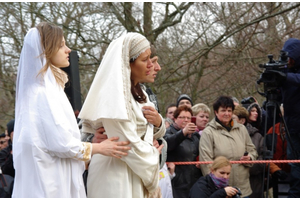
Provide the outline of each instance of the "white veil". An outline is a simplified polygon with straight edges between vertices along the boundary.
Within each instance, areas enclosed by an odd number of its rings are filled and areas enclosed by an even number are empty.
[[[24,42],[19,62],[16,86],[15,121],[13,144],[13,156],[16,173],[15,187],[17,187],[17,191],[22,191],[26,190],[30,193],[30,185],[39,184],[39,180],[49,180],[53,179],[54,171],[58,174],[56,169],[51,171],[47,165],[51,162],[56,162],[59,169],[58,160],[68,159],[70,163],[72,173],[70,181],[72,181],[77,191],[81,192],[82,184],[82,176],[78,175],[83,173],[84,167],[84,162],[71,158],[76,158],[77,154],[83,149],[83,145],[80,140],[80,133],[74,112],[62,88],[58,84],[50,68],[50,66],[44,75],[38,74],[46,62],[42,47],[40,34],[37,28],[31,28],[25,36]],[[32,188],[33,193],[35,188]]]
[[[146,38],[140,34],[136,33],[127,33],[127,34],[111,42],[105,54],[96,74],[87,96],[78,117],[89,122],[90,125],[95,129],[101,127],[101,119],[114,119],[120,121],[130,121],[132,118],[130,110],[132,110],[131,97],[131,83],[130,78],[131,70],[129,62],[131,53],[136,58],[140,53],[150,48],[150,44]],[[133,38],[139,38],[134,40]]]

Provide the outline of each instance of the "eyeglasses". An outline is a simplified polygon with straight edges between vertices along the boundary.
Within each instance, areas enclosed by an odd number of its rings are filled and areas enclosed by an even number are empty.
[[[0,143],[1,145],[7,142],[8,141],[0,141]]]
[[[184,119],[191,120],[191,117],[187,117],[182,116],[178,117],[180,119]]]

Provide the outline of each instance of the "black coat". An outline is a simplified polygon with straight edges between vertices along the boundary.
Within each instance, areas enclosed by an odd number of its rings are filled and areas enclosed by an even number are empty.
[[[208,173],[208,175],[204,176],[205,177],[200,177],[197,181],[193,186],[190,191],[189,197],[192,198],[225,198],[227,195],[225,189],[223,188],[218,189],[215,185],[211,178]]]
[[[199,154],[199,142],[200,136],[198,132],[192,134],[191,138],[184,136],[182,131],[175,128],[172,124],[167,130],[164,138],[167,142],[168,146],[167,157],[167,162],[185,162],[192,161],[192,162],[196,161]],[[194,165],[196,164],[191,164],[187,165],[176,165],[175,172],[176,176],[172,179],[173,197],[176,198],[188,198],[190,189],[193,185],[202,175],[201,170]]]
[[[15,177],[15,170],[13,166],[13,159],[11,151],[12,151],[12,146],[10,143],[10,145],[0,151],[0,164],[3,175],[4,174],[10,175],[11,177]]]

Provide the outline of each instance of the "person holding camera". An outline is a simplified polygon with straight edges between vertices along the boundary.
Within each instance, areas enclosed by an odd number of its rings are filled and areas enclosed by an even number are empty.
[[[190,197],[193,198],[219,198],[234,197],[238,197],[242,194],[241,193],[239,189],[235,187],[228,186],[229,178],[232,166],[230,162],[227,158],[223,156],[218,156],[220,157],[215,158],[213,163],[211,167],[211,171],[208,175],[200,177],[190,190]]]
[[[299,160],[300,158],[300,103],[299,105],[300,99],[300,39],[290,38],[284,44],[282,51],[287,52],[288,59],[288,66],[285,81],[283,81],[281,88],[282,100],[284,111],[284,117],[288,131],[289,131],[290,139],[287,140],[287,159],[292,159]],[[288,197],[295,198],[300,197],[300,163],[290,163],[291,167],[291,175],[290,188],[288,193]]]
[[[198,132],[196,132],[197,127],[191,120],[193,113],[191,108],[187,105],[182,105],[177,108],[174,113],[174,122],[167,130],[164,138],[167,142],[167,162],[187,162],[196,161],[199,154],[199,144],[200,136]],[[173,196],[175,198],[188,198],[190,189],[197,180],[202,176],[201,171],[196,165],[176,165],[175,171],[176,175],[172,180]]]
[[[231,118],[235,107],[232,98],[229,96],[220,96],[213,105],[215,116],[206,126],[202,133],[199,145],[199,161],[212,161],[219,156],[225,156],[228,160],[245,161],[256,160],[257,156],[257,152],[245,126],[238,123]],[[248,197],[252,192],[249,179],[249,169],[254,165],[251,163],[245,163],[241,164],[232,164],[232,172],[229,180],[229,184],[239,186],[242,193],[242,197]],[[204,164],[200,165],[203,175],[209,174],[211,164]]]

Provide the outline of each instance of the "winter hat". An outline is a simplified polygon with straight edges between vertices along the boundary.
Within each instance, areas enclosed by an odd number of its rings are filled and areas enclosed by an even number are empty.
[[[133,35],[132,36],[133,40],[132,40],[129,52],[130,59],[135,60],[140,54],[144,52],[148,49],[150,48],[150,44],[148,40],[142,35],[138,33],[129,33]]]
[[[15,131],[14,130],[14,126],[15,120],[13,119],[11,120],[7,123],[7,129],[9,137],[11,134],[11,132]]]
[[[179,102],[184,99],[186,99],[190,101],[192,106],[193,106],[193,103],[191,98],[186,94],[183,94],[179,96],[177,100],[177,106],[176,104],[177,108],[179,106]]]
[[[291,38],[287,40],[284,45],[282,50],[288,52],[288,54],[287,56],[291,58],[295,61],[295,67],[299,67],[300,65],[300,40],[295,38]]]

